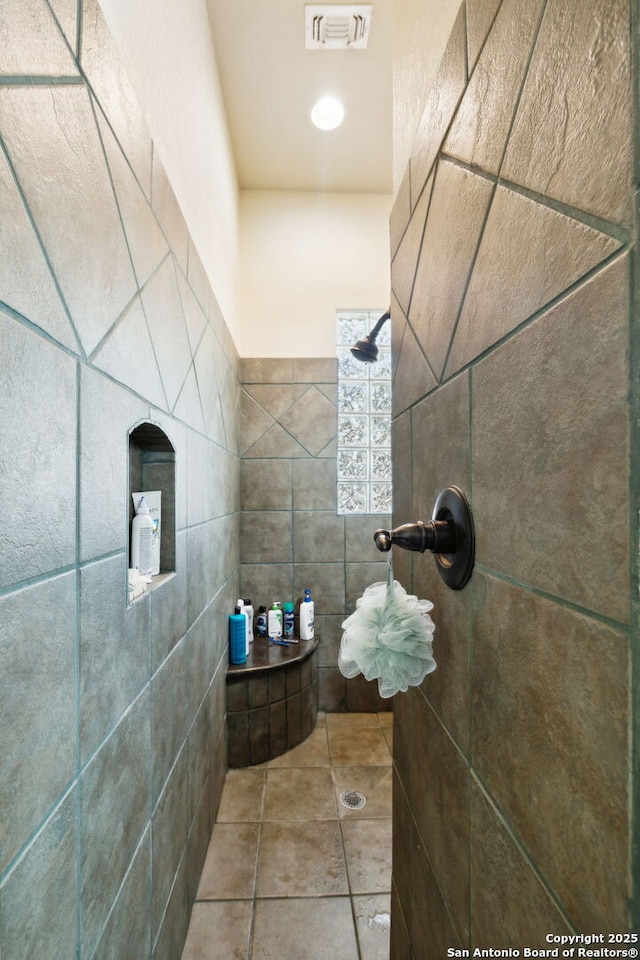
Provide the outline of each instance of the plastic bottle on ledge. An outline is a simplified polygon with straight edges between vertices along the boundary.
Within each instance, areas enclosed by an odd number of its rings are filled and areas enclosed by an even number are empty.
[[[242,614],[234,614],[229,616],[229,660],[230,664],[237,665],[246,663],[246,617]]]
[[[272,606],[268,612],[268,636],[270,640],[279,640],[282,638],[283,630],[283,612],[279,601],[274,601]]]
[[[295,627],[295,619],[294,604],[291,602],[285,602],[283,606],[283,635],[285,640],[294,641]]]
[[[265,606],[260,605],[256,616],[255,627],[255,633],[258,638],[267,638],[267,611]]]
[[[314,603],[311,596],[311,590],[305,589],[303,601],[300,606],[300,639],[307,640],[313,639],[314,635]]]
[[[247,637],[250,644],[254,639],[254,608],[251,599],[244,599],[244,612],[247,617]]]
[[[245,608],[244,600],[240,598],[237,601],[235,609],[235,614],[244,616],[245,634],[245,653],[247,657],[249,654],[249,637],[248,614]]]

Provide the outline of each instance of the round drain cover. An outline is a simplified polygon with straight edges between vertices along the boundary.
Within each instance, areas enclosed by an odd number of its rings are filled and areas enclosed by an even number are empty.
[[[363,808],[366,804],[366,796],[355,790],[345,790],[340,796],[340,801],[342,805],[350,809],[358,810]]]

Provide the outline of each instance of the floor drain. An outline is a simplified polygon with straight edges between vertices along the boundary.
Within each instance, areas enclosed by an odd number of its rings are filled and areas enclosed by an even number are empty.
[[[350,809],[357,810],[362,809],[366,804],[366,796],[355,790],[346,790],[341,794],[339,799],[342,805]]]

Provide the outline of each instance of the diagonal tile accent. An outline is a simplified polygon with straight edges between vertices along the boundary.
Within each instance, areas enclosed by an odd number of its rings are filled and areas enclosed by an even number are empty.
[[[586,10],[580,0],[552,0],[548,4],[505,159],[502,175],[546,195],[614,221],[630,223],[632,216],[630,200],[632,194],[632,98],[630,94],[629,4],[624,0],[592,0]],[[544,137],[537,135],[541,126],[545,129]]]
[[[97,107],[96,115],[119,209],[121,215],[138,285],[142,286],[160,264],[169,251],[168,245],[145,196],[102,114],[101,110]]]
[[[173,258],[169,255],[141,292],[141,296],[169,407],[173,408],[191,364],[191,353],[185,324],[176,322],[176,318],[182,317],[182,306],[179,294]]]
[[[207,326],[194,360],[195,369],[201,400],[206,432],[208,432],[219,412],[218,379],[216,371],[216,352],[217,342],[212,330]]]
[[[408,166],[398,189],[390,217],[390,252],[392,257],[394,256],[410,219],[411,213],[410,180],[410,170]]]
[[[93,364],[108,373],[117,380],[131,388],[160,408],[167,409],[167,403],[142,306],[137,295],[117,325],[92,359]]]
[[[188,274],[188,261],[189,235],[187,226],[180,208],[156,149],[153,154],[152,175],[152,205],[154,212],[169,243],[176,260],[186,277]]]
[[[243,456],[253,458],[308,458],[310,452],[302,446],[288,433],[284,430],[280,424],[274,422],[270,428],[252,445],[244,451]]]
[[[72,51],[76,51],[77,45],[77,22],[78,6],[76,0],[47,0]]]
[[[207,318],[200,305],[192,289],[180,270],[176,270],[177,280],[190,343],[192,354],[195,354],[200,343],[207,322]]]
[[[415,275],[431,193],[433,178],[432,174],[415,209],[410,222],[391,265],[391,278],[393,293],[405,315],[408,313],[413,287]]]
[[[59,342],[77,352],[79,346],[32,225],[28,217],[3,153],[0,151],[0,209],[4,212],[0,221],[0,284],[4,301],[7,305],[39,326]]]
[[[195,429],[200,432],[204,432],[204,423],[199,392],[193,365],[192,364],[173,409],[173,415]]]
[[[5,87],[0,90],[0,118],[9,154],[85,350],[90,353],[136,292],[135,279],[88,92],[83,86]],[[101,250],[101,257],[88,259],[87,250]],[[48,170],[46,178],[39,174],[43,166]]]
[[[415,279],[414,290],[408,318],[436,376],[441,378],[451,337],[456,321],[494,187],[491,182],[449,162],[440,162],[437,167],[427,222]]]
[[[432,371],[426,361],[410,325],[406,323],[402,343],[398,357],[396,373],[393,383],[392,397],[393,417],[397,416],[404,410],[435,387],[437,382]]]
[[[84,0],[82,8],[82,23],[81,56],[83,70],[146,196],[151,198],[152,144],[147,129],[143,113],[123,66],[112,37],[97,0]]]
[[[504,0],[468,85],[444,145],[445,152],[482,168],[497,175],[509,132],[518,91],[523,79],[544,0]]]
[[[335,406],[313,385],[303,395],[288,411],[279,418],[282,425],[305,449],[315,456],[335,437],[337,430],[337,415]]]
[[[304,384],[255,384],[244,386],[247,391],[265,411],[271,415],[276,420],[298,401],[308,389],[308,385]]]
[[[248,449],[273,426],[274,420],[248,393],[245,386],[241,391],[240,414],[240,426],[241,452],[243,453]]]
[[[545,305],[621,246],[620,242],[581,223],[499,185],[491,208],[447,365],[447,375],[453,373]]]
[[[2,0],[2,41],[0,45],[0,75],[9,76],[78,76],[78,69],[65,43],[59,28],[45,0]]]
[[[410,162],[411,202],[414,207],[440,149],[443,138],[449,125],[457,104],[464,91],[467,80],[466,63],[466,31],[463,4],[459,12],[423,112],[412,148]]]

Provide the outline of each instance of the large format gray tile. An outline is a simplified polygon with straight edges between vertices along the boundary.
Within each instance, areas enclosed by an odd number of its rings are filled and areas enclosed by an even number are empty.
[[[3,9],[3,40],[0,56],[0,75],[8,76],[78,76],[77,68],[48,5],[38,0],[7,0]]]
[[[75,467],[76,451],[76,363],[59,350],[19,324],[0,314],[0,337],[2,344],[0,371],[3,387],[0,427],[0,470],[3,480],[2,530],[0,534],[0,585],[5,586],[67,565],[75,561],[76,493]]]
[[[169,407],[173,408],[192,361],[191,351],[178,288],[174,262],[172,256],[167,256],[141,292],[143,306]]]
[[[92,960],[122,960],[134,943],[141,956],[145,956],[151,951],[151,918],[148,907],[151,900],[150,886],[151,868],[150,830],[147,830],[116,899],[111,913],[102,933]]]
[[[76,762],[75,630],[75,575],[68,574],[4,596],[0,601],[0,658],[3,668],[0,674],[0,767],[3,773],[0,783],[0,808],[12,815],[0,817],[0,873],[31,835],[73,776]]]
[[[77,880],[77,795],[75,790],[68,795],[51,816],[0,887],[0,936],[3,960],[21,960],[28,957],[37,957],[43,960],[58,960],[62,957],[76,957],[78,948],[77,940],[78,887]],[[25,891],[39,891],[37,896],[25,896]]]

